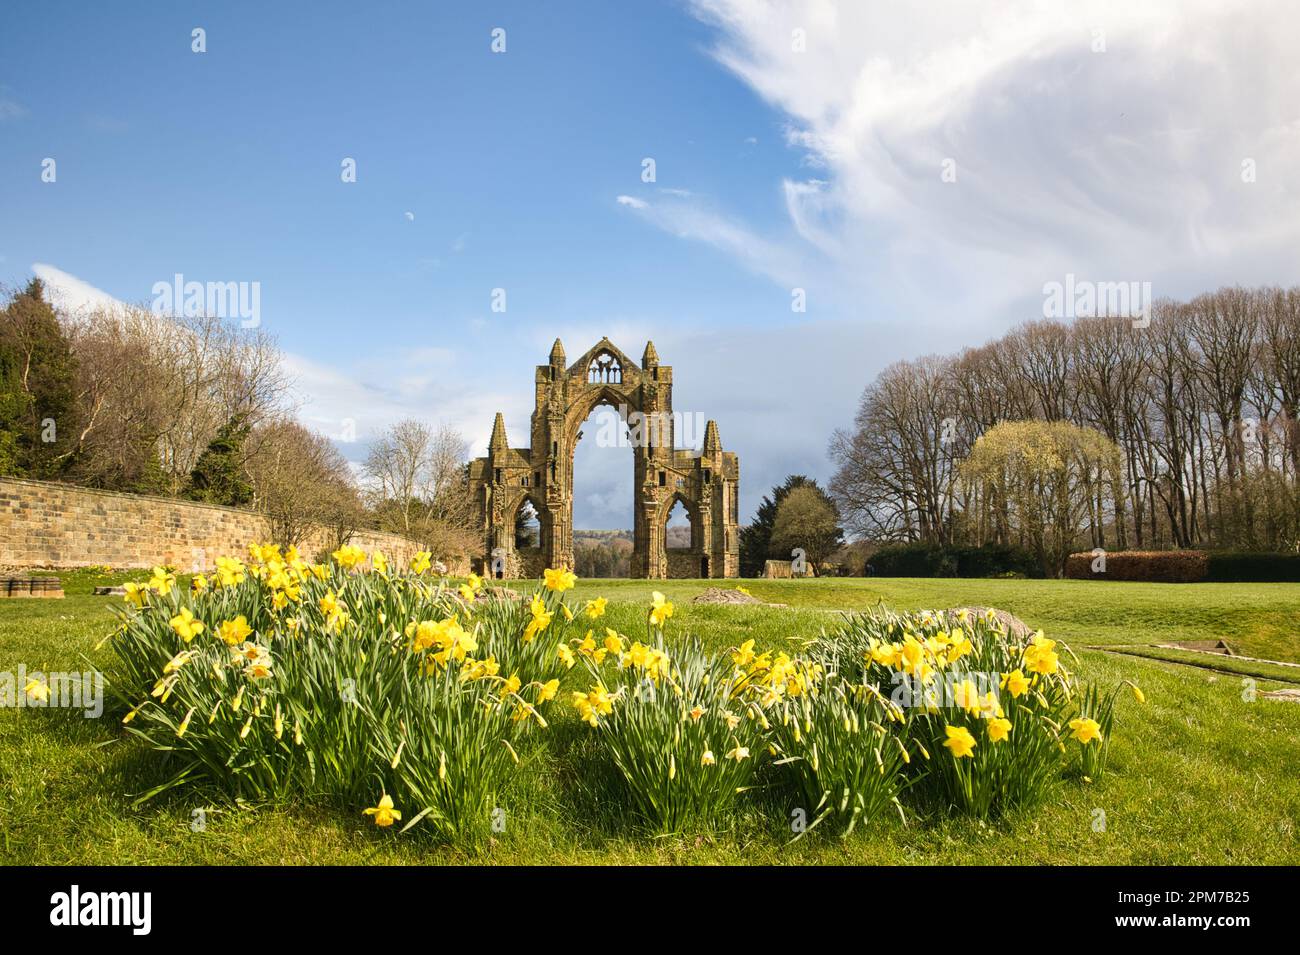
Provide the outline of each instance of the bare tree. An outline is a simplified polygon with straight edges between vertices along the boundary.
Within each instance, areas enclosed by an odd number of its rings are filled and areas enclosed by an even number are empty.
[[[834,434],[829,451],[838,468],[831,488],[852,532],[874,540],[916,540],[934,543],[1014,543],[1020,535],[1009,504],[995,484],[963,482],[953,467],[985,433],[1003,421],[1065,421],[1098,431],[1120,449],[1121,466],[1110,474],[1108,485],[1093,484],[1086,512],[1087,534],[1094,546],[1183,547],[1212,545],[1295,551],[1300,539],[1300,290],[1225,288],[1185,302],[1156,301],[1147,327],[1109,318],[1087,318],[1071,324],[1038,321],[1025,324],[994,341],[951,358],[933,357],[899,363],[883,370],[863,394],[852,428]]]
[[[238,416],[253,427],[287,413],[291,382],[274,339],[260,328],[248,329],[213,318],[176,318],[155,313],[143,307],[97,309],[64,318],[79,370],[78,391],[82,412],[77,451],[79,480],[93,485],[179,494],[201,454],[221,426]]]
[[[475,536],[473,532],[474,512],[465,477],[468,444],[460,433],[445,425],[435,428],[421,421],[406,419],[390,427],[372,446],[363,466],[364,473],[369,482],[373,509],[384,527],[418,541],[440,557],[466,553]]]
[[[254,507],[267,518],[273,541],[285,546],[301,544],[315,528],[323,528],[329,531],[335,545],[345,543],[363,519],[364,511],[349,465],[329,439],[293,421],[281,420],[261,425],[251,436],[252,453],[248,462],[249,475],[255,491]]]

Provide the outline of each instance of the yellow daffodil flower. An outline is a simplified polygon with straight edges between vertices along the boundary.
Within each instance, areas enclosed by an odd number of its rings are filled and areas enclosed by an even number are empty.
[[[990,741],[995,743],[1006,739],[1012,729],[1012,725],[1010,721],[1002,717],[995,717],[987,722],[987,730]]]
[[[235,646],[245,641],[252,631],[243,615],[238,615],[234,619],[223,622],[219,629],[221,639],[229,646]]]
[[[125,601],[132,604],[137,608],[142,608],[145,604],[148,591],[147,586],[132,582],[128,582],[123,585]]]
[[[377,806],[363,810],[363,814],[373,816],[377,827],[388,827],[402,818],[402,813],[394,807],[392,797],[384,793],[379,801]]]
[[[223,587],[234,587],[245,580],[245,566],[238,558],[230,557],[219,557],[216,561],[218,583]]]
[[[1101,740],[1102,736],[1099,723],[1091,718],[1082,717],[1070,720],[1069,725],[1072,731],[1071,736],[1082,744],[1086,745],[1093,740]]]
[[[549,591],[564,592],[574,587],[577,580],[576,576],[569,568],[553,569],[548,568],[544,572],[544,584]]]
[[[1024,649],[1023,656],[1026,667],[1033,673],[1047,675],[1056,673],[1058,669],[1058,655],[1054,650],[1055,642],[1046,638],[1041,630],[1034,635],[1031,643]]]
[[[1016,699],[1028,692],[1031,682],[1019,668],[1003,675],[1000,685]]]
[[[505,680],[500,690],[500,696],[505,697],[513,694],[517,694],[522,684],[520,677],[516,674],[513,674]]]
[[[744,667],[751,663],[755,658],[754,648],[755,640],[750,639],[743,642],[731,655],[734,664],[738,667]]]
[[[192,611],[187,607],[182,607],[179,614],[171,618],[170,626],[185,643],[191,642],[195,636],[202,633],[205,627],[203,622],[194,618]]]
[[[976,742],[969,730],[964,727],[945,726],[945,730],[947,738],[943,745],[950,750],[954,758],[972,757]]]
[[[973,713],[979,711],[981,707],[981,701],[975,684],[971,680],[967,679],[957,684],[953,689],[953,704],[969,713]]]
[[[155,591],[161,596],[165,596],[169,594],[173,588],[175,577],[162,567],[155,567],[151,578],[146,585],[150,588]]]
[[[672,617],[674,609],[673,604],[667,600],[661,592],[652,591],[652,604],[650,614],[650,621],[653,626],[662,628],[665,621]]]
[[[351,545],[344,545],[330,554],[333,560],[345,569],[349,570],[358,566],[365,562],[366,558],[365,552],[362,548]]]
[[[529,643],[540,633],[547,629],[552,621],[552,615],[539,594],[534,594],[530,602],[530,610],[531,618],[525,629],[522,639],[524,643]]]

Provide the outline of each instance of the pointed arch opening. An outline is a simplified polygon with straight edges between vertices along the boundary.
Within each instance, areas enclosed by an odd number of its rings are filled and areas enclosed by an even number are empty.
[[[525,496],[517,507],[514,518],[514,546],[516,551],[522,552],[540,550],[542,545],[542,527],[540,511],[530,497]]]
[[[681,497],[675,497],[665,520],[665,546],[668,551],[691,551],[695,545],[694,523],[689,509]]]
[[[575,570],[581,578],[624,578],[632,576],[632,556],[635,550],[634,480],[635,462],[628,440],[628,429],[612,389],[592,404],[585,418],[577,427],[573,440],[570,478],[573,491],[573,514],[572,533]]]

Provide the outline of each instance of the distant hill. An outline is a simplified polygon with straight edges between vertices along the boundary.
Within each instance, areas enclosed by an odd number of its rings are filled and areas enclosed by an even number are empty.
[[[691,544],[691,528],[688,526],[671,526],[666,529],[665,545],[669,548],[676,549],[690,548]]]
[[[575,530],[573,534],[574,542],[575,570],[581,577],[630,577],[630,560],[634,545],[634,536],[631,530]]]

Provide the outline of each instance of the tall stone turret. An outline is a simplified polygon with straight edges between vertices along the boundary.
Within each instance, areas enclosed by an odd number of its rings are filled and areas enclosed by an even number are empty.
[[[508,442],[505,427],[503,413],[497,412],[495,419],[492,434],[489,445],[489,451],[494,456],[498,453],[505,453],[508,449]]]

